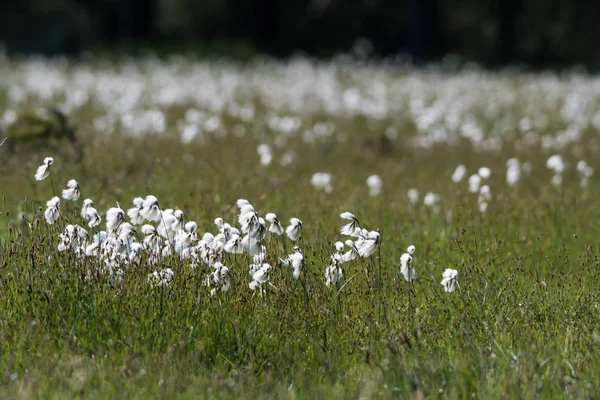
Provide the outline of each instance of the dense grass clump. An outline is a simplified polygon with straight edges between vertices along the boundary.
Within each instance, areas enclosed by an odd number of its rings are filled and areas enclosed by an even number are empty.
[[[70,105],[83,155],[80,160],[58,148],[18,147],[15,153],[1,155],[0,275],[0,396],[5,397],[70,397],[128,398],[147,397],[222,398],[515,398],[594,397],[600,388],[595,350],[600,341],[599,192],[595,176],[597,144],[590,111],[597,96],[589,78],[460,73],[455,76],[366,65],[261,64],[246,66],[172,63],[151,71],[144,62],[116,66],[54,65],[56,87],[49,96],[34,83],[20,87],[29,97],[18,97],[5,83],[3,105],[7,110],[64,102]],[[152,194],[163,209],[182,210],[185,222],[197,222],[196,245],[206,231],[218,235],[215,217],[239,229],[237,199],[248,199],[261,218],[274,211],[285,229],[291,217],[302,219],[301,240],[266,233],[264,263],[270,264],[269,282],[251,291],[253,254],[218,252],[218,260],[228,268],[229,290],[212,293],[206,282],[216,268],[204,258],[182,257],[175,251],[155,259],[143,250],[135,260],[110,260],[59,246],[67,225],[79,225],[88,231],[87,245],[106,225],[106,212],[110,207],[132,208],[132,199]],[[362,227],[380,234],[374,254],[341,262],[343,274],[338,283],[326,286],[325,271],[332,262],[336,241],[361,240],[340,234],[345,211],[355,214]],[[143,92],[161,77],[174,92],[113,105],[97,93],[107,75]],[[60,195],[70,178],[78,181],[82,197],[75,201],[61,199],[59,220],[49,225],[44,217],[47,200]],[[190,69],[200,75],[197,82],[223,89],[226,79],[252,78],[228,92],[215,90],[210,102],[199,85],[195,99],[184,96]],[[294,86],[305,72],[346,100],[310,107],[311,97],[321,89]],[[11,63],[3,67],[12,81],[20,83],[40,65]],[[80,214],[84,198],[91,198],[103,221],[91,229]],[[416,278],[408,282],[401,271],[401,257],[410,244],[417,248],[411,258]],[[294,246],[305,256],[299,280],[284,262]],[[447,293],[440,283],[445,268],[458,270],[456,290]],[[54,157],[49,178],[36,182],[35,171],[46,156]],[[575,108],[560,105],[570,101],[554,90],[561,85],[586,106]],[[507,159],[517,158],[519,178],[507,183]],[[148,275],[168,269],[174,274],[160,285]],[[580,132],[560,148],[562,133],[570,128]],[[530,97],[532,92],[550,93],[536,106]],[[457,165],[466,165],[466,176],[452,180]],[[410,109],[400,112],[383,100],[402,102]],[[498,125],[512,119],[518,136]],[[140,224],[129,240],[144,243]],[[498,90],[484,95],[473,84],[478,83]],[[76,103],[72,98],[76,88],[89,97]],[[412,84],[411,90],[393,85],[398,79]],[[140,116],[151,105],[161,114]],[[555,152],[563,164],[546,163]],[[380,189],[373,190],[373,182],[372,175],[380,177]]]

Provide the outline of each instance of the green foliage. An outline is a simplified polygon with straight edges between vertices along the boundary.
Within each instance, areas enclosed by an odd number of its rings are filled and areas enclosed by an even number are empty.
[[[58,110],[45,108],[37,108],[35,109],[23,109],[17,116],[15,121],[6,130],[7,137],[14,141],[23,141],[53,138],[66,138],[70,140],[74,140],[75,136],[73,128],[64,114]]]

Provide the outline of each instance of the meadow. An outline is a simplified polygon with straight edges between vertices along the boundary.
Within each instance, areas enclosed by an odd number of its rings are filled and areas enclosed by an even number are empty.
[[[0,398],[486,398],[596,398],[600,392],[600,361],[594,354],[600,345],[600,219],[598,179],[600,140],[600,79],[577,69],[561,72],[483,71],[474,66],[457,69],[445,64],[420,69],[392,63],[355,61],[345,56],[326,62],[295,58],[288,61],[256,60],[243,64],[225,60],[197,61],[181,57],[111,61],[91,57],[80,61],[0,58],[0,124],[5,130],[18,120],[21,109],[60,107],[76,126],[83,157],[74,157],[66,141],[54,146],[20,146],[15,153],[1,153],[0,169]],[[445,269],[456,270],[455,280],[441,285]],[[83,211],[85,199],[91,199],[99,217]],[[352,222],[351,213],[365,231],[343,226]],[[54,159],[48,169],[42,165],[46,156]]]

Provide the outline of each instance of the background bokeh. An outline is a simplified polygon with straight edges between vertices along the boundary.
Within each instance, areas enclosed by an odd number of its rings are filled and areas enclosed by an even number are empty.
[[[600,65],[600,55],[597,50],[600,39],[600,24],[596,24],[600,5],[594,0],[555,1],[529,0],[213,0],[28,0],[18,1],[2,0],[0,4],[0,40],[10,53],[79,54],[85,50],[134,53],[149,48],[157,52],[188,52],[202,55],[220,53],[245,59],[259,53],[285,57],[300,51],[312,56],[325,57],[344,51],[352,50],[362,56],[381,56],[410,55],[416,62],[435,60],[446,54],[456,54],[464,60],[476,61],[486,66],[520,64],[535,68],[558,67],[579,64],[594,68]]]

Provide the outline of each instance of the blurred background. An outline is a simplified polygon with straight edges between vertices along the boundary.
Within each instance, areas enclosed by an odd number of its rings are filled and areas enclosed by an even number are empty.
[[[262,54],[284,57],[299,52],[318,57],[326,57],[342,52],[352,51],[359,56],[409,57],[417,63],[440,59],[444,54],[455,54],[463,60],[475,61],[489,67],[516,64],[537,68],[559,67],[580,64],[593,68],[600,66],[600,41],[600,3],[596,0],[553,1],[548,0],[45,0],[0,0],[0,40],[8,53],[57,55],[61,54],[76,55],[86,51],[133,54],[150,49],[158,54],[178,52],[195,53],[199,55],[220,54],[241,58]]]

